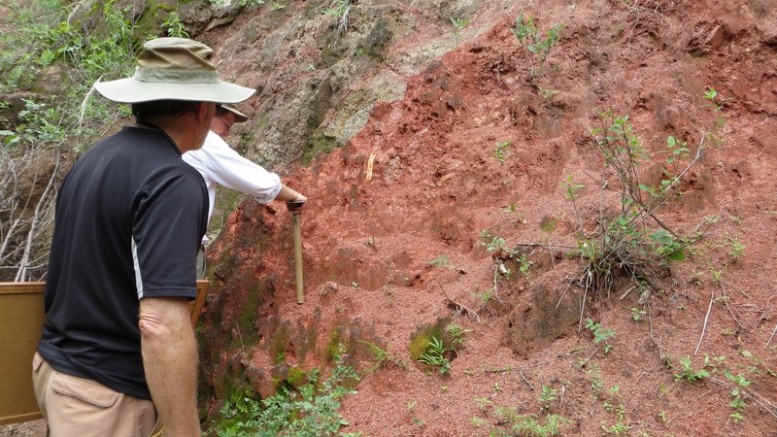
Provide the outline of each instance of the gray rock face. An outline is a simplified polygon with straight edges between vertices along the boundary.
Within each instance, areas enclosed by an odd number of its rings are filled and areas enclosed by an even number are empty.
[[[308,163],[318,155],[345,144],[363,128],[375,103],[396,101],[404,96],[407,79],[421,71],[431,62],[485,30],[469,24],[474,15],[488,9],[499,10],[501,2],[480,2],[472,0],[448,1],[431,0],[406,2],[382,0],[364,1],[336,0],[327,5],[299,2],[241,8],[236,1],[185,10],[192,15],[182,20],[204,20],[203,13],[210,14],[205,32],[195,37],[208,43],[217,51],[218,67],[225,78],[258,89],[257,96],[240,106],[250,117],[249,121],[235,128],[236,137],[229,141],[248,157],[271,168],[281,168],[299,160]],[[454,26],[452,19],[458,20],[459,27]],[[221,25],[227,19],[229,26]]]

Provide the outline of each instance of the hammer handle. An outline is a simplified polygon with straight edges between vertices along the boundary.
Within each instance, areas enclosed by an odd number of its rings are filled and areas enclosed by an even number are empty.
[[[292,214],[293,220],[294,247],[295,263],[296,285],[296,295],[298,304],[304,304],[303,264],[302,255],[301,224],[301,214],[297,213]]]

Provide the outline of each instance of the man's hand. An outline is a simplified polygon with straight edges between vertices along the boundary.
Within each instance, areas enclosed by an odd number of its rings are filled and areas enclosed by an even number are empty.
[[[282,184],[281,190],[275,199],[281,201],[285,201],[290,212],[295,213],[299,213],[304,206],[307,201],[307,197],[289,187],[284,184]]]

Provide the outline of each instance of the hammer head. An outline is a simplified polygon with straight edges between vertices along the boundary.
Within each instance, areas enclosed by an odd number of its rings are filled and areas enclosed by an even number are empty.
[[[305,203],[305,201],[288,201],[287,203],[286,201],[287,209],[294,214],[298,214],[302,211],[301,210]]]

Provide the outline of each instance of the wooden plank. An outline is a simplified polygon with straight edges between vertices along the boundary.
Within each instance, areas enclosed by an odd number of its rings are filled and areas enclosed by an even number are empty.
[[[0,282],[0,425],[37,419],[42,417],[37,404],[32,383],[31,363],[41,332],[44,320],[44,282],[6,283]],[[209,288],[209,282],[205,280],[197,280],[197,298],[191,302],[191,322],[194,327],[197,322]]]
[[[41,333],[44,317],[44,303],[43,299],[44,283],[0,283],[0,424],[19,422],[41,417],[32,386],[32,358]]]

